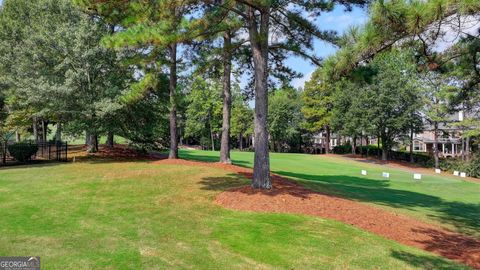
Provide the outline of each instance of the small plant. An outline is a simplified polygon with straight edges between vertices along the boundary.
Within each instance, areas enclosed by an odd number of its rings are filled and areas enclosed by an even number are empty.
[[[472,177],[479,178],[480,178],[480,153],[477,153],[470,162],[467,169],[468,175]]]
[[[11,156],[16,160],[20,162],[25,162],[29,161],[34,154],[38,151],[38,146],[36,145],[31,144],[27,143],[16,143],[8,146],[8,151]]]

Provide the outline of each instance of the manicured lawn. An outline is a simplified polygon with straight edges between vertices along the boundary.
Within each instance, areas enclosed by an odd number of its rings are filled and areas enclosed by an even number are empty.
[[[428,253],[404,246],[338,222],[313,217],[282,214],[266,214],[235,211],[224,209],[212,203],[214,196],[226,188],[246,184],[247,180],[220,170],[209,168],[151,164],[146,162],[93,162],[89,162],[0,169],[0,256],[40,255],[44,269],[463,269],[464,267]],[[339,175],[356,171],[346,166],[339,174],[340,165],[314,157],[309,157],[311,165],[318,159],[319,169],[308,173],[314,175],[324,167],[327,174]],[[286,170],[282,155],[274,155],[273,164],[277,171]],[[346,193],[347,183],[340,181],[324,185]],[[199,152],[182,152],[183,156],[203,153]],[[234,153],[235,159],[249,155]],[[303,162],[293,162],[298,166]],[[360,184],[361,190],[367,186]],[[305,166],[298,169],[307,170]]]
[[[285,154],[271,153],[271,168],[274,173],[297,179],[303,184],[313,189],[321,192],[339,195],[355,200],[380,206],[427,221],[443,225],[460,232],[480,238],[480,183],[466,182],[457,177],[441,175],[423,175],[422,181],[413,181],[412,173],[377,165],[348,160],[338,157],[332,157],[319,155]],[[189,159],[208,161],[218,161],[218,152],[181,150],[181,157]],[[232,157],[234,164],[249,167],[253,166],[253,153],[245,152],[232,152]],[[380,174],[384,171],[390,172],[390,180],[384,180]],[[368,169],[368,176],[360,175],[361,169]]]

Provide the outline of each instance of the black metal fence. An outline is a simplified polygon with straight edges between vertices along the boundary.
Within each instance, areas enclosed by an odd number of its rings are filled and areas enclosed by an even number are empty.
[[[41,142],[37,143],[38,149],[37,153],[35,154],[34,159],[48,160],[59,161],[67,161],[68,157],[68,143],[66,142],[56,141],[53,141],[49,142]]]
[[[68,143],[61,141],[50,141],[48,142],[27,142],[28,144],[37,145],[38,149],[31,159],[37,161],[68,161]],[[0,144],[0,157],[1,155],[0,163],[4,165],[17,163],[13,157],[10,154],[8,150],[8,145],[14,144],[14,142],[9,142],[4,149],[4,144]]]

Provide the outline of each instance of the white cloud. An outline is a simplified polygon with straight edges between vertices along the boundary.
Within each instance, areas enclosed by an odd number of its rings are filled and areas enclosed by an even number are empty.
[[[433,41],[429,40],[432,44],[433,50],[437,52],[442,52],[449,48],[453,45],[457,43],[461,38],[467,35],[478,36],[478,32],[480,28],[480,16],[476,15],[461,16],[459,15],[452,15],[444,20],[442,25],[440,27],[440,38]],[[427,32],[426,34],[435,33],[438,29],[438,24],[433,24]]]
[[[367,18],[366,16],[360,16],[353,14],[350,13],[346,14],[338,15],[330,14],[321,20],[329,24],[334,25],[335,28],[341,29],[345,29],[351,26],[356,25],[362,24],[366,22]]]
[[[304,86],[305,82],[309,81],[311,78],[314,71],[313,69],[312,71],[306,74],[301,78],[295,79],[292,82],[292,86],[295,88],[304,88]]]

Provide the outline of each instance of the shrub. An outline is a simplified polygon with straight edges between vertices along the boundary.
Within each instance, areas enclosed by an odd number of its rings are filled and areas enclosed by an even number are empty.
[[[25,143],[17,143],[8,146],[8,151],[10,155],[11,156],[16,160],[20,162],[24,162],[29,161],[34,154],[38,151],[38,146],[36,145]]]
[[[445,159],[440,159],[439,167],[444,171],[465,171],[465,170],[468,166],[466,163],[459,159],[449,158]]]
[[[336,154],[351,154],[352,152],[352,146],[348,144],[344,144],[346,145],[339,145],[334,147],[333,149],[333,153]]]
[[[472,158],[470,162],[463,161],[460,159],[444,159],[440,161],[440,168],[445,171],[450,171],[450,172],[454,171],[465,172],[471,177],[480,178],[480,153],[478,153]]]
[[[477,153],[473,158],[468,165],[467,172],[469,176],[477,178],[480,178],[480,153]]]
[[[366,156],[378,156],[381,151],[376,145],[368,145],[366,146],[358,146],[356,149],[357,154],[360,154]]]
[[[432,157],[426,153],[413,153],[413,162],[420,165],[428,167],[433,166],[434,162]],[[391,151],[390,154],[390,159],[395,160],[405,161],[409,162],[410,160],[410,154],[409,152],[401,151]]]

